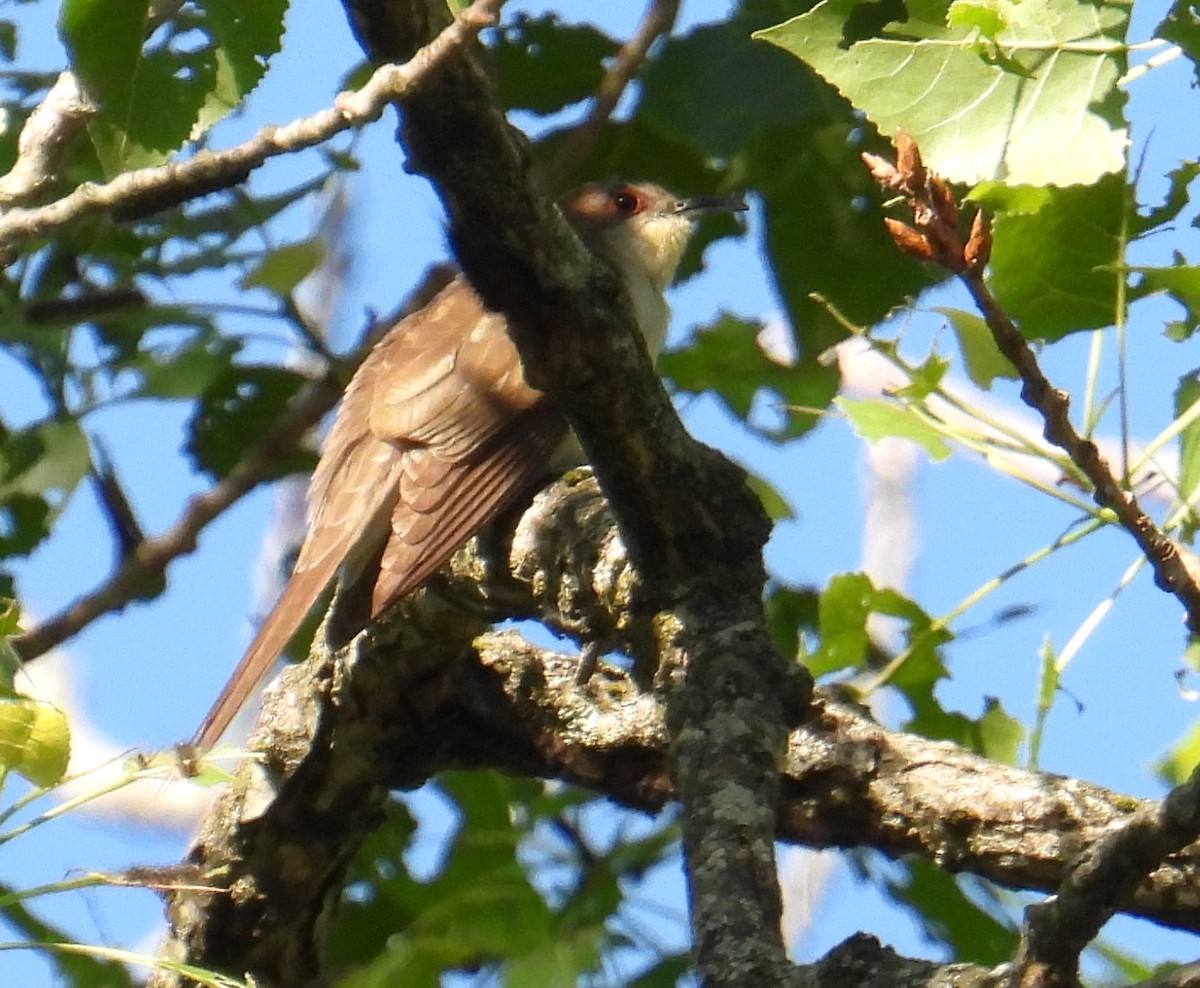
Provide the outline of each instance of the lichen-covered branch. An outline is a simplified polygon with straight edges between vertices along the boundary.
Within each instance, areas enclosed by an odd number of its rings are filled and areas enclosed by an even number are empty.
[[[1200,835],[1200,768],[1159,802],[1141,808],[1115,831],[1108,833],[1081,855],[1052,896],[1027,908],[1012,983],[1020,988],[1076,988],[1079,984],[1079,961],[1081,952],[1099,933],[1102,926],[1117,910],[1117,903],[1131,897],[1143,882],[1169,856],[1180,852]]]
[[[783,949],[773,846],[778,770],[787,728],[806,706],[809,684],[801,670],[776,653],[763,625],[761,552],[771,526],[737,467],[688,436],[653,371],[613,272],[589,256],[539,189],[522,137],[508,126],[485,75],[470,53],[462,50],[428,84],[402,98],[402,138],[413,170],[430,178],[445,205],[456,258],[488,306],[508,316],[528,379],[558,403],[571,423],[610,502],[624,541],[643,581],[639,605],[649,617],[648,649],[633,656],[643,669],[654,669],[667,697],[673,776],[680,797],[694,950],[700,977],[706,985],[785,984],[795,975]],[[400,60],[441,26],[439,5],[412,0],[385,3],[345,0],[354,27],[371,58]]]

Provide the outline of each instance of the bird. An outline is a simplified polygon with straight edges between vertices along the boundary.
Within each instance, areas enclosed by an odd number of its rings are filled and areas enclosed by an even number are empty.
[[[420,310],[402,319],[385,334],[352,376],[325,441],[308,490],[305,536],[287,583],[191,741],[195,751],[211,749],[334,579],[362,603],[342,640],[347,640],[395,602],[424,584],[456,550],[540,478],[569,442],[567,421],[542,392],[528,385],[504,315],[490,311],[461,273]],[[612,180],[585,184],[559,200],[560,212],[586,247],[615,269],[629,297],[635,319],[653,359],[663,344],[670,313],[664,295],[699,216],[747,209],[741,197],[679,197],[652,183]]]

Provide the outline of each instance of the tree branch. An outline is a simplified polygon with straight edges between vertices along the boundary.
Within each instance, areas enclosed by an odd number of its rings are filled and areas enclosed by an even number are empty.
[[[596,482],[580,470],[555,483],[455,555],[444,574],[337,655],[318,644],[308,662],[288,669],[267,692],[263,715],[250,744],[262,760],[241,765],[238,779],[202,827],[188,877],[233,891],[180,890],[171,895],[172,950],[193,963],[240,973],[247,970],[272,983],[302,984],[319,972],[313,948],[317,920],[359,843],[376,824],[388,789],[415,787],[443,769],[468,767],[570,781],[644,812],[657,812],[678,797],[672,774],[668,704],[661,693],[639,685],[635,677],[602,663],[589,682],[578,682],[579,658],[535,648],[513,633],[484,632],[499,616],[557,614],[556,626],[609,647],[653,629],[653,615],[636,616],[641,580],[626,556]],[[892,857],[917,853],[952,871],[966,871],[1011,887],[1050,891],[1067,877],[1080,854],[1156,806],[1088,783],[1001,765],[953,745],[884,729],[865,710],[826,691],[788,739],[773,837],[811,847],[872,847]],[[1118,905],[1123,911],[1200,933],[1200,847],[1173,853]]]
[[[219,152],[201,150],[188,160],[125,173],[104,184],[84,183],[64,197],[42,207],[9,209],[0,216],[0,263],[11,263],[23,241],[44,236],[84,216],[108,210],[121,220],[137,218],[240,183],[270,158],[316,146],[347,130],[356,129],[380,118],[385,109],[491,22],[503,0],[478,0],[403,64],[382,64],[360,91],[339,93],[331,107],[281,126],[266,126],[245,143]],[[44,167],[30,158],[30,169]],[[68,114],[59,113],[55,119],[71,120]],[[27,178],[13,181],[24,188]]]
[[[1116,911],[1116,903],[1128,898],[1162,861],[1192,843],[1200,832],[1200,766],[1187,781],[1174,788],[1161,802],[1140,809],[1114,833],[1109,833],[1086,851],[1071,869],[1054,895],[1027,908],[1011,984],[1024,988],[1077,988],[1079,955]]]
[[[557,188],[567,176],[573,174],[581,162],[595,145],[622,96],[646,60],[650,49],[658,39],[670,33],[678,16],[680,0],[651,0],[635,32],[622,46],[601,81],[586,117],[577,125],[568,131],[562,147],[546,169],[546,183],[551,188]]]
[[[539,191],[524,144],[498,110],[488,81],[468,51],[461,51],[426,85],[402,98],[403,139],[411,169],[430,178],[445,204],[456,256],[468,278],[490,307],[508,316],[528,378],[562,407],[610,499],[622,536],[644,580],[641,603],[651,616],[653,650],[634,655],[667,689],[674,777],[681,797],[694,951],[705,984],[786,984],[794,975],[783,948],[773,842],[778,785],[777,764],[787,732],[807,703],[811,684],[800,669],[775,652],[763,623],[761,552],[771,526],[739,468],[688,437],[652,368],[613,272],[589,255]],[[400,59],[441,26],[439,5],[410,0],[345,0],[366,51],[375,59]]]

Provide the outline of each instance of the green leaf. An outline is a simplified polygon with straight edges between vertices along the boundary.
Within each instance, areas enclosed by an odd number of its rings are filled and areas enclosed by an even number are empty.
[[[755,135],[828,110],[824,90],[802,66],[784,54],[752,43],[748,38],[753,29],[762,25],[762,18],[750,18],[743,12],[726,21],[700,26],[681,36],[672,35],[641,77],[644,93],[638,112],[664,132],[699,145],[708,155],[725,158],[740,154]]]
[[[90,463],[90,454],[86,438],[77,422],[51,420],[5,436],[0,443],[0,500],[6,500],[18,495],[31,496],[50,495],[55,504],[61,505],[86,474]]]
[[[1186,317],[1184,321],[1169,324],[1168,336],[1175,341],[1182,341],[1191,337],[1200,326],[1200,267],[1179,265],[1170,267],[1136,268],[1130,269],[1141,277],[1133,296],[1139,298],[1158,293],[1166,294],[1184,307]]]
[[[269,250],[255,267],[242,277],[239,284],[242,289],[261,287],[281,297],[290,294],[300,282],[318,268],[324,259],[326,247],[322,239],[313,238]]]
[[[1000,763],[1010,765],[1016,765],[1020,745],[1025,737],[1025,730],[1021,722],[1004,711],[1000,701],[995,698],[990,697],[985,699],[985,712],[978,722],[979,742],[975,749],[984,756]]]
[[[1193,724],[1179,741],[1172,745],[1166,754],[1155,763],[1156,774],[1169,786],[1180,785],[1188,779],[1194,769],[1200,762],[1200,724]]]
[[[820,594],[812,590],[787,587],[770,584],[768,588],[764,605],[768,631],[776,647],[782,655],[789,657],[799,657],[801,653],[801,633],[805,631],[817,632]]]
[[[1167,176],[1169,182],[1168,191],[1161,205],[1149,209],[1145,214],[1134,217],[1131,223],[1131,229],[1135,235],[1140,236],[1176,220],[1190,200],[1189,188],[1193,180],[1200,175],[1200,163],[1190,161],[1181,163],[1178,167],[1170,171]]]
[[[142,381],[134,392],[141,396],[167,398],[192,398],[202,393],[230,369],[233,356],[238,352],[238,347],[229,341],[217,338],[202,338],[188,341],[180,347],[145,351],[128,366],[140,373]]]
[[[855,431],[861,438],[873,443],[885,438],[903,438],[915,442],[923,448],[932,460],[939,461],[949,456],[951,449],[937,429],[919,415],[915,409],[909,404],[881,399],[853,399],[840,397],[835,400],[835,405],[845,413]]]
[[[144,44],[149,8],[148,0],[66,0],[60,14],[60,33],[71,58],[71,66],[99,102],[100,112],[89,129],[105,173],[111,176],[130,168],[157,164],[186,140],[216,76],[215,60],[206,45],[173,52],[168,43],[175,26],[168,28],[168,40],[150,50]]]
[[[305,383],[305,377],[278,367],[233,365],[223,371],[203,393],[196,411],[189,422],[189,437],[185,449],[195,467],[218,479],[226,474],[286,408],[290,400]],[[311,469],[314,459],[312,451],[296,450],[277,466],[276,477]]]
[[[598,924],[560,931],[535,949],[522,952],[507,964],[505,982],[509,988],[543,988],[550,985],[576,985],[580,976],[594,969],[600,960],[599,946],[608,939],[603,923]]]
[[[1042,206],[1031,213],[1023,200],[1017,213],[1006,208],[1011,196],[1021,199],[1022,192],[993,187],[979,197],[988,208],[998,211],[993,224],[994,242],[990,266],[990,285],[1001,305],[1016,320],[1022,333],[1029,339],[1055,340],[1073,332],[1110,325],[1116,316],[1127,238],[1125,229],[1127,189],[1123,177],[1114,174],[1091,186],[1049,190]]]
[[[619,45],[608,36],[590,25],[567,25],[554,13],[539,17],[518,16],[510,24],[506,22],[491,50],[494,61],[500,99],[506,107],[524,109],[540,114],[551,114],[593,95],[605,74],[607,61],[616,54]]]
[[[872,645],[867,622],[873,613],[898,618],[907,624],[911,636],[924,635],[932,623],[921,608],[898,592],[889,588],[876,588],[868,575],[861,573],[844,573],[833,576],[820,595],[818,609],[820,644],[818,651],[805,661],[814,676],[846,668],[862,668],[869,664],[878,664],[881,657],[875,656],[872,663],[867,662]],[[939,644],[950,637],[947,632],[939,631],[935,644]],[[921,655],[909,661],[919,664]],[[939,676],[944,675],[944,669],[940,669]]]
[[[232,0],[210,0],[179,12],[146,43],[149,0],[65,0],[58,25],[73,68],[99,102],[100,112],[89,129],[100,160],[109,176],[131,168],[159,163],[241,102],[262,77],[268,58],[279,49],[286,0],[264,0],[248,6]]]
[[[896,397],[919,403],[939,388],[949,368],[949,361],[935,353],[932,353],[918,366],[910,370],[910,383],[894,391]]]
[[[957,960],[991,966],[1001,963],[1011,957],[1018,940],[1017,930],[999,922],[963,893],[959,880],[945,870],[923,859],[911,857],[903,861],[907,874],[898,879],[887,877],[885,883],[888,894],[897,902],[910,907],[912,917],[930,940],[948,949]]]
[[[672,380],[678,389],[693,392],[712,391],[724,402],[731,412],[764,437],[777,441],[795,436],[812,426],[809,416],[789,417],[780,428],[762,426],[750,420],[752,405],[762,391],[775,394],[783,405],[822,407],[828,402],[826,371],[813,366],[789,366],[775,361],[764,352],[757,339],[761,324],[723,313],[716,322],[699,330],[686,348],[662,354],[659,359],[659,371]]]
[[[1180,467],[1177,497],[1182,501],[1190,501],[1200,481],[1200,421],[1195,421],[1180,433]],[[1175,416],[1180,416],[1189,410],[1200,398],[1200,371],[1193,371],[1181,377],[1175,393]],[[1196,523],[1192,522],[1188,527],[1193,530]]]
[[[1007,358],[1003,356],[984,320],[975,314],[953,309],[939,308],[935,310],[947,318],[955,332],[968,376],[976,386],[988,390],[997,378],[1017,380],[1019,376]]]
[[[1167,14],[1154,32],[1154,36],[1170,41],[1180,46],[1191,61],[1196,83],[1200,84],[1200,11],[1195,0],[1175,0]]]
[[[45,498],[26,495],[15,495],[0,502],[0,558],[16,557],[26,555],[50,535],[51,507]]]
[[[948,275],[928,265],[918,265],[899,252],[884,229],[880,194],[858,157],[861,150],[882,149],[882,144],[864,133],[861,121],[840,115],[768,131],[755,139],[745,151],[747,182],[757,190],[765,208],[765,247],[776,286],[785,306],[799,352],[798,366],[810,377],[809,398],[802,403],[822,409],[830,403],[837,385],[837,367],[821,361],[828,348],[848,337],[846,328],[813,293],[827,299],[845,318],[862,327],[873,325],[918,292]]]
[[[205,23],[211,34],[215,56],[216,72],[213,88],[207,96],[191,135],[193,140],[242,102],[264,76],[270,58],[280,50],[287,0],[257,0],[250,4],[235,0],[202,0],[201,5],[206,14]]]
[[[628,988],[675,988],[683,977],[691,970],[691,955],[687,953],[680,953],[662,958],[651,968],[628,984]]]
[[[9,699],[0,699],[0,762],[6,769],[18,772],[36,786],[47,788],[57,783],[66,772],[70,749],[69,730],[65,715],[50,704],[29,699]]]
[[[750,473],[747,477],[747,485],[758,498],[764,510],[771,521],[776,522],[794,518],[795,514],[788,501],[780,491],[772,484],[757,474]]]
[[[862,9],[856,0],[826,0],[804,14],[755,35],[796,55],[835,86],[886,135],[902,127],[920,146],[926,164],[948,181],[972,183],[996,177],[1012,184],[1051,185],[1087,184],[1124,167],[1127,133],[1120,115],[1125,98],[1115,87],[1126,66],[1124,38],[1129,18],[1129,3],[1088,4],[1069,0],[1046,0],[1036,3],[995,0],[967,5],[946,0],[909,0],[906,19],[862,35]]]
[[[835,574],[820,595],[818,609],[820,636],[820,648],[806,663],[814,676],[846,668],[862,668],[865,662],[870,641],[867,631],[867,620],[873,609],[874,586],[864,573]]]

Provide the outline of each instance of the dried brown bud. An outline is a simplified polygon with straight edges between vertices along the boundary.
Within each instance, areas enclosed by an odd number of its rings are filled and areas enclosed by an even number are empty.
[[[898,248],[905,253],[923,260],[932,260],[934,256],[933,248],[925,236],[910,226],[900,221],[885,217],[883,221],[885,226]]]
[[[958,207],[953,193],[941,178],[935,175],[930,178],[929,186],[933,205],[937,212],[939,218],[950,226],[956,226],[958,219]]]
[[[992,244],[992,240],[990,223],[983,211],[979,209],[973,219],[967,243],[964,249],[963,256],[969,268],[977,271],[983,269],[989,261]]]
[[[886,188],[898,191],[902,185],[898,171],[892,163],[883,157],[864,151],[861,156],[873,179],[880,185]]]
[[[925,185],[927,177],[918,146],[904,130],[898,129],[895,141],[897,152],[897,168],[911,189],[916,190],[922,189]]]

